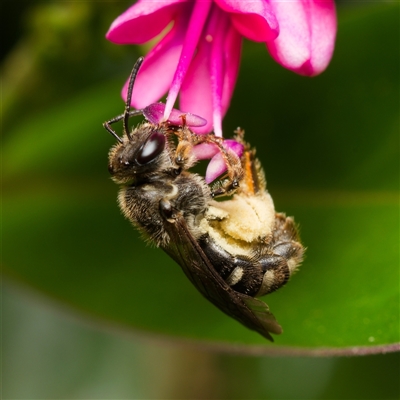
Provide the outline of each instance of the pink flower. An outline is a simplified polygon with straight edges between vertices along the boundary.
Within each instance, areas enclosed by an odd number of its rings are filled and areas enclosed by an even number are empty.
[[[145,117],[154,121],[177,119],[181,113],[188,113],[192,130],[198,133],[207,133],[213,130],[217,136],[222,136],[222,119],[228,109],[238,74],[243,37],[258,42],[264,42],[272,56],[281,65],[299,74],[312,76],[321,73],[327,66],[333,53],[336,30],[336,14],[334,0],[139,0],[113,22],[106,36],[110,41],[120,44],[142,44],[162,33],[162,37],[146,57],[137,77],[133,91],[132,106],[144,110]],[[215,146],[199,145],[193,149],[197,159],[211,158],[206,175],[206,181],[211,182],[226,169],[223,161]],[[234,141],[225,141],[225,145],[240,156],[244,146]],[[166,106],[154,104],[168,92]],[[172,108],[180,93],[180,111]],[[123,88],[122,95],[126,100],[128,81]],[[206,118],[200,124],[197,115]]]
[[[267,48],[274,59],[283,66],[299,74],[304,75],[313,76],[318,74],[325,70],[329,63],[333,53],[337,26],[335,6],[334,0],[292,0],[288,1],[276,0],[270,0],[269,2],[278,21],[280,33],[275,40],[266,42]]]
[[[327,66],[333,53],[336,30],[336,16],[334,0],[145,0],[139,0],[113,22],[106,36],[110,41],[120,44],[142,44],[159,35],[173,22],[172,26],[146,57],[138,76],[133,92],[132,105],[141,109],[157,101],[168,92],[164,118],[168,117],[180,92],[180,109],[200,115],[208,121],[205,126],[193,129],[198,133],[205,133],[213,130],[217,136],[222,136],[222,119],[228,109],[237,77],[239,68],[242,41],[243,37],[258,42],[264,42],[274,59],[285,67],[300,74],[312,76],[321,73]],[[126,98],[127,83],[123,90],[123,97]]]

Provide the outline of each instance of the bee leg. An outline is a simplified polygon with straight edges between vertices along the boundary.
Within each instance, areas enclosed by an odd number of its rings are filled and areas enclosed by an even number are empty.
[[[170,126],[167,134],[172,134],[178,137],[178,143],[176,146],[175,150],[170,152],[170,156],[172,161],[178,168],[182,170],[186,170],[193,166],[197,161],[195,157],[192,153],[192,149],[195,141],[193,137],[195,134],[190,131],[190,129],[185,126],[186,121],[185,116],[181,116],[183,122],[183,126]]]
[[[180,140],[176,148],[174,159],[174,161],[180,169],[188,169],[194,165],[197,161],[195,157],[192,152],[193,145],[190,141],[184,140]]]
[[[240,184],[240,180],[235,178],[233,180],[227,179],[218,181],[213,187],[211,191],[211,196],[214,198],[222,196],[227,196],[231,195],[239,188]]]
[[[244,174],[240,159],[236,153],[230,149],[224,146],[224,139],[216,136],[212,133],[207,135],[196,135],[200,138],[197,144],[204,143],[213,144],[217,146],[220,153],[225,163],[227,170],[226,175],[226,179],[222,178],[218,182],[212,189],[211,193],[212,197],[215,197],[233,194],[239,186]]]
[[[188,169],[197,162],[196,158],[192,155],[192,148],[197,145],[205,143],[216,145],[227,167],[226,179],[220,180],[212,190],[212,196],[215,197],[233,194],[239,186],[240,182],[243,178],[244,174],[240,159],[235,152],[230,149],[225,148],[224,144],[224,140],[222,137],[218,137],[213,133],[201,135],[193,132],[185,126],[185,120],[182,115],[183,126],[176,129],[171,128],[170,133],[178,136],[179,140],[175,153],[172,158],[177,165],[183,169]]]
[[[110,133],[121,143],[123,143],[122,139],[118,136],[116,132],[111,128],[111,124],[118,122],[125,118],[125,113],[123,113],[103,123],[103,127]],[[142,114],[144,112],[141,110],[132,110],[128,112],[128,118]]]
[[[205,136],[203,140],[206,144],[207,143],[215,144],[218,148],[227,168],[226,176],[227,178],[219,181],[212,189],[211,193],[213,197],[215,197],[233,194],[238,188],[242,179],[243,179],[244,174],[240,159],[236,153],[230,149],[225,147],[223,138],[217,137],[213,134],[208,135],[202,135]]]

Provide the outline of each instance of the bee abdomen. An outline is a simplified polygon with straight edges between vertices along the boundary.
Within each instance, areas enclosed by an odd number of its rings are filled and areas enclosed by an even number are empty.
[[[260,253],[251,257],[244,255],[232,255],[220,246],[210,237],[206,236],[200,239],[201,247],[215,269],[230,287],[236,291],[253,297],[263,295],[274,291],[285,284],[288,280],[290,276],[290,271],[286,259],[278,254],[269,253],[265,254]]]
[[[302,262],[304,253],[304,249],[302,245],[298,242],[294,241],[290,241],[288,242],[283,242],[276,244],[273,248],[273,252],[278,255],[286,259],[290,274],[292,274]]]
[[[286,259],[279,255],[275,254],[268,254],[261,257],[259,262],[261,263],[263,272],[263,279],[261,284],[255,296],[261,296],[275,291],[281,287],[286,284],[290,277],[290,270]]]

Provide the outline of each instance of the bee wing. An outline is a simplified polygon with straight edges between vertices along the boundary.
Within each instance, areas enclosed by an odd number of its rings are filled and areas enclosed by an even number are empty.
[[[216,271],[199,245],[188,229],[186,222],[182,216],[178,215],[173,221],[166,226],[167,231],[170,236],[170,243],[162,249],[181,266],[185,274],[201,294],[226,314],[234,318],[250,329],[254,330],[271,341],[274,341],[270,333],[279,334],[283,331],[266,304],[260,300],[235,291],[226,283]]]

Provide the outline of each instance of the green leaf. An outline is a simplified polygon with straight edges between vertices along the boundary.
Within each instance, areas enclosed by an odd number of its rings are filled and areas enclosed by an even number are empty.
[[[116,202],[117,187],[110,181],[107,170],[107,151],[114,141],[100,125],[103,121],[122,112],[123,104],[118,95],[124,76],[80,93],[74,98],[27,119],[17,120],[3,141],[3,271],[9,276],[35,288],[89,316],[129,328],[181,338],[195,339],[216,346],[254,351],[346,354],[394,349],[399,339],[399,271],[398,238],[399,106],[398,7],[393,5],[356,9],[342,14],[334,58],[328,70],[316,78],[300,77],[273,63],[262,45],[246,43],[240,77],[232,106],[224,122],[225,132],[233,131],[238,124],[246,129],[246,139],[256,146],[267,175],[269,188],[278,210],[296,217],[308,253],[304,264],[286,287],[264,299],[283,327],[284,333],[271,344],[223,314],[204,299],[187,280],[178,266],[160,250],[144,244],[136,232],[120,214]]]

